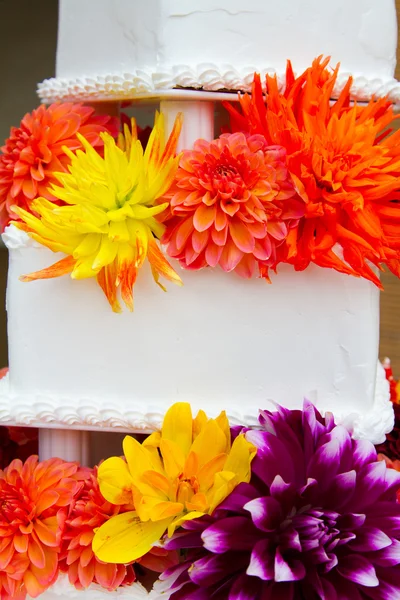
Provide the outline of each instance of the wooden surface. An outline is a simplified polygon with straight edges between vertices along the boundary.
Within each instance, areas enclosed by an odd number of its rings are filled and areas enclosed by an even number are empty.
[[[383,274],[382,279],[385,290],[381,295],[381,322],[380,355],[381,358],[387,356],[391,357],[393,370],[396,377],[400,378],[400,312],[399,308],[400,304],[400,281],[391,274]],[[397,60],[396,76],[400,81],[400,50],[398,47]],[[400,0],[396,0],[398,22],[400,30]]]

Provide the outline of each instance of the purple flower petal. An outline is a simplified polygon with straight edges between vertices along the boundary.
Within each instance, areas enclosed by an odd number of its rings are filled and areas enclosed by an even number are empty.
[[[350,542],[349,546],[352,551],[360,552],[364,553],[365,552],[378,551],[391,545],[392,543],[391,539],[382,530],[372,527],[362,527],[357,533],[355,539]]]
[[[389,480],[386,472],[389,471],[383,461],[364,465],[360,470],[357,479],[356,491],[350,504],[353,512],[362,512],[367,507],[375,503],[388,489],[392,482]]]
[[[260,497],[245,504],[244,509],[250,512],[253,523],[259,529],[266,532],[275,530],[279,525],[283,517],[279,503],[273,497]]]
[[[366,440],[353,440],[353,466],[359,469],[363,466],[377,461],[377,454],[375,448],[372,443]]]
[[[271,550],[271,543],[266,538],[257,542],[252,551],[249,565],[246,571],[247,575],[257,577],[265,581],[274,580],[274,560],[273,553]]]
[[[340,515],[337,520],[337,524],[338,528],[342,531],[350,530],[353,531],[359,528],[364,524],[366,519],[366,515],[362,514],[353,514],[349,513],[349,514]]]
[[[339,563],[337,570],[343,577],[357,584],[367,587],[374,587],[379,585],[379,581],[377,577],[375,569],[369,560],[361,555],[352,554],[345,557]]]
[[[304,578],[306,574],[306,570],[304,564],[298,560],[294,560],[289,564],[283,557],[278,547],[275,553],[275,561],[274,565],[275,579],[276,582],[285,582],[296,581],[300,580]]]
[[[399,567],[400,563],[400,541],[396,540],[392,540],[391,545],[381,550],[374,554],[373,559],[375,565],[382,567],[391,567],[395,566]],[[399,576],[400,579],[400,573]]]
[[[247,567],[248,561],[248,555],[244,553],[234,553],[234,560],[229,560],[223,555],[218,555],[210,554],[194,562],[189,573],[192,582],[202,587],[212,586],[226,578],[229,575],[236,572],[240,572],[243,568]]]
[[[356,470],[351,470],[351,471],[340,473],[334,477],[323,497],[324,501],[324,505],[327,509],[331,507],[337,510],[341,509],[349,504],[355,492],[356,486]]]
[[[246,439],[257,448],[257,453],[252,463],[252,472],[256,475],[269,486],[278,474],[287,482],[294,481],[296,477],[292,457],[285,445],[284,441],[267,432],[255,430],[252,430],[246,433]],[[278,462],[276,457],[279,457]]]
[[[254,546],[260,536],[259,532],[249,522],[247,517],[231,517],[219,520],[205,529],[201,536],[204,547],[211,552],[217,554],[222,554],[230,550],[251,550]]]
[[[336,476],[340,465],[340,444],[337,439],[334,439],[320,446],[310,460],[307,470],[307,477],[317,480],[321,491],[327,488],[330,481],[330,477]],[[329,468],[329,478],[325,476]]]
[[[248,576],[244,574],[237,578],[230,591],[229,596],[229,600],[257,600],[260,596],[260,592],[262,589],[262,583],[257,578]]]
[[[237,512],[247,514],[243,507],[247,502],[259,496],[259,491],[251,485],[247,483],[243,483],[238,485],[235,489],[217,508],[213,515],[217,518],[220,518],[221,513],[225,511]]]

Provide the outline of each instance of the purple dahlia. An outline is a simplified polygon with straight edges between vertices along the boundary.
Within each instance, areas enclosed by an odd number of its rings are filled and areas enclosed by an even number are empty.
[[[170,600],[400,600],[400,505],[396,503],[396,491],[400,486],[400,473],[386,468],[385,462],[378,462],[374,446],[368,442],[353,440],[345,427],[335,425],[331,415],[323,419],[312,404],[305,403],[303,411],[292,411],[281,408],[276,412],[263,412],[260,417],[261,430],[247,431],[247,437],[259,449],[252,465],[252,481],[237,487],[211,516],[187,522],[167,543],[167,548],[185,550],[185,562],[163,574],[161,587],[171,590]]]

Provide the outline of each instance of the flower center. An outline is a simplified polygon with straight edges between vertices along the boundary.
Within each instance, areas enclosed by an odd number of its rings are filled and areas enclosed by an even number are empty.
[[[27,525],[31,522],[31,518],[34,510],[34,505],[30,498],[25,494],[22,488],[18,489],[6,483],[0,490],[0,510],[1,520],[18,525],[23,524]]]
[[[182,503],[186,508],[186,503],[191,501],[194,494],[198,493],[199,489],[199,484],[195,476],[187,478],[182,472],[177,479],[177,484],[176,501]]]

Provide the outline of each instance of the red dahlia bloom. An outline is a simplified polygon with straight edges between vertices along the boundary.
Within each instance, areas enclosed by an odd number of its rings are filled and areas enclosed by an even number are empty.
[[[287,170],[285,151],[281,146],[269,146],[262,135],[246,136],[242,133],[225,134],[210,143],[200,139],[195,143],[194,149],[183,152],[174,186],[168,193],[170,201],[169,213],[165,220],[167,229],[162,241],[168,244],[168,255],[178,259],[185,268],[192,269],[219,265],[227,272],[234,270],[243,277],[251,277],[257,267],[262,270],[275,265],[277,249],[287,237],[289,231],[304,213],[304,203],[297,195]]]
[[[332,71],[327,69],[329,60],[319,58],[302,74],[295,79],[290,62],[287,69],[285,92],[280,94],[276,78],[267,76],[266,86],[267,92],[264,97],[259,75],[255,77],[251,96],[245,95],[240,98],[241,112],[234,107],[227,105],[231,118],[232,130],[264,135],[269,144],[278,144],[286,148],[288,169],[300,195],[306,203],[305,217],[286,239],[286,254],[282,260],[292,263],[297,270],[303,270],[312,262],[323,267],[330,267],[342,272],[369,279],[381,288],[380,280],[370,267],[371,263],[379,267],[384,264],[400,277],[400,130],[390,135],[389,129],[395,118],[391,104],[387,99],[371,100],[366,106],[351,105],[350,99],[351,77],[336,102],[331,102],[339,68]],[[341,247],[341,252],[336,251],[337,246]]]
[[[104,499],[100,492],[97,477],[97,467],[94,471],[87,470],[82,489],[76,499],[67,517],[64,531],[59,564],[61,571],[67,573],[70,583],[80,590],[88,588],[92,583],[96,583],[109,591],[114,591],[118,586],[130,585],[135,581],[136,577],[133,565],[115,564],[104,563],[95,557],[92,548],[92,542],[95,530],[112,517],[120,513],[134,510],[131,505],[114,505]],[[140,560],[142,566],[160,572],[176,564],[178,559],[175,552],[168,552],[160,548],[155,548]]]
[[[31,456],[24,464],[19,460],[14,460],[4,471],[0,472],[0,600],[24,600],[27,594],[35,598],[42,593],[56,580],[58,573],[58,555],[60,550],[61,538],[68,509],[81,484],[75,479],[78,469],[78,464],[68,463],[56,458],[39,463],[37,456]]]
[[[82,147],[77,137],[77,132],[85,137],[93,147],[100,149],[104,145],[99,135],[103,131],[107,131],[116,138],[118,131],[118,120],[114,117],[94,115],[94,109],[80,104],[65,103],[46,106],[42,105],[31,113],[26,114],[18,128],[14,127],[1,150],[0,161],[0,226],[1,232],[11,219],[19,219],[10,209],[14,204],[30,211],[30,202],[39,196],[52,200],[56,200],[48,188],[49,184],[58,183],[53,173],[66,172],[70,160],[63,150],[65,146],[74,151]]]

